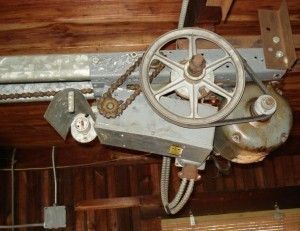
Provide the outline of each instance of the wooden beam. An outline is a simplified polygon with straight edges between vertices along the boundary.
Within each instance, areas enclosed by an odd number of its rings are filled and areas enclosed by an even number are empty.
[[[212,230],[225,230],[229,231],[238,230],[255,230],[259,227],[266,231],[269,230],[299,230],[300,226],[300,208],[290,209],[275,211],[276,210],[271,210],[255,212],[231,213],[227,213],[219,215],[195,216],[195,224],[192,228],[192,230],[201,230],[205,231]],[[181,230],[187,230],[191,229],[191,225],[189,217],[183,217],[185,218],[165,219],[161,220],[161,227],[163,231],[176,230],[179,226]]]
[[[287,187],[268,189],[228,192],[204,192],[194,196],[191,199],[180,214],[180,216],[185,216],[189,214],[189,210],[191,209],[195,215],[201,215],[214,213],[215,214],[230,212],[254,211],[272,209],[276,202],[282,208],[295,208],[300,207],[300,199],[299,195],[300,191],[300,186],[294,186],[292,187]],[[159,216],[166,216],[162,207],[161,200],[159,195],[150,195],[148,196],[118,197],[112,198],[90,200],[78,202],[75,207],[75,211],[82,211],[125,208],[140,207],[143,219],[153,218]]]
[[[75,209],[77,211],[97,210],[112,209],[130,208],[134,207],[138,207],[141,205],[140,202],[140,198],[138,197],[116,197],[112,198],[98,199],[91,200],[81,201],[76,204]]]
[[[189,215],[189,211],[192,210],[193,214],[197,215],[218,214],[229,213],[251,211],[256,211],[273,209],[276,201],[281,209],[298,208],[300,207],[300,186],[294,186],[292,187],[288,187],[265,189],[259,189],[244,191],[206,192],[194,194],[183,209],[177,216],[181,217]],[[161,200],[159,196],[153,196],[149,197],[145,197],[141,198],[141,215],[143,219],[149,219],[157,217],[168,217],[165,213],[161,203]]]
[[[266,65],[268,68],[279,69],[289,69],[295,62],[297,58],[293,41],[293,37],[292,30],[290,22],[288,10],[286,1],[282,0],[279,10],[259,9],[258,12],[261,32],[261,36],[263,41],[264,53]],[[281,56],[277,58],[278,52],[281,52]]]
[[[221,8],[222,12],[222,21],[225,21],[226,20],[230,9],[233,3],[233,0],[207,0],[206,5],[207,6],[216,6]]]
[[[205,4],[206,0],[190,0],[184,25],[186,27],[192,27],[199,24],[203,25],[204,24],[208,24],[212,25],[219,24],[222,16],[221,9],[219,6],[208,6]]]

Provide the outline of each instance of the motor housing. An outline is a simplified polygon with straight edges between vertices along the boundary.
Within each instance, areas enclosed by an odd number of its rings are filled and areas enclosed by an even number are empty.
[[[292,125],[292,111],[287,101],[279,94],[278,94],[270,83],[267,87],[271,95],[276,100],[277,106],[276,110],[269,120],[239,124],[234,124],[226,126],[217,127],[215,132],[214,147],[215,152],[219,154],[223,157],[233,162],[245,164],[262,161],[269,152],[275,149],[285,142],[289,136]],[[240,117],[247,117],[253,115],[253,106],[258,98],[262,93],[258,86],[252,83],[246,85],[243,96],[237,107],[233,111],[226,119],[230,119]]]

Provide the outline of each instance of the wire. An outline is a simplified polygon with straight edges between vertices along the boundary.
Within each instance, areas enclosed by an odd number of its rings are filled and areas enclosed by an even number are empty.
[[[52,149],[52,167],[53,171],[54,185],[54,206],[58,205],[57,204],[57,178],[56,174],[55,159],[55,146],[53,146]]]
[[[14,228],[19,228],[34,227],[42,227],[45,225],[42,223],[36,223],[32,224],[28,224],[14,225],[10,225],[4,226],[6,225],[0,225],[0,229],[8,229],[12,228],[10,229],[14,230]]]
[[[15,202],[14,198],[15,194],[14,187],[14,170],[15,160],[16,148],[14,148],[12,153],[11,166],[11,207],[12,221],[12,225],[13,227],[14,226],[15,220],[15,216],[14,212]],[[12,227],[12,231],[13,230],[15,229]]]
[[[187,12],[187,9],[189,4],[189,0],[183,0],[182,3],[181,10],[178,23],[178,29],[182,29],[184,26],[185,21]]]
[[[102,165],[104,164],[111,163],[124,160],[128,160],[133,159],[133,160],[137,157],[125,157],[123,158],[118,158],[110,160],[99,162],[90,163],[86,164],[77,164],[70,166],[56,166],[56,169],[75,168],[80,167],[86,167]],[[18,171],[22,171],[39,170],[49,170],[54,168],[51,166],[47,167],[43,167],[25,168],[16,168],[13,170]],[[151,152],[146,154],[138,156],[141,157],[143,157],[152,156]],[[11,171],[11,169],[9,168],[3,168],[5,169],[0,169],[0,171]]]

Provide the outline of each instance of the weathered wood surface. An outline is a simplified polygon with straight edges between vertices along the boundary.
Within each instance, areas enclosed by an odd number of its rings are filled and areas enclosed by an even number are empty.
[[[44,119],[43,115],[48,103],[33,103],[31,104],[20,104],[0,105],[0,146],[18,146],[16,168],[47,168],[42,170],[16,172],[16,223],[42,222],[42,207],[53,204],[53,188],[50,155],[52,145],[58,146],[57,151],[59,204],[65,204],[67,208],[68,230],[115,230],[121,227],[121,230],[160,230],[160,221],[156,218],[164,214],[159,199],[159,178],[161,163],[160,157],[144,156],[140,153],[103,147],[96,141],[88,145],[79,145],[69,137],[65,143]],[[182,0],[149,0],[114,1],[82,0],[49,0],[45,1],[31,0],[24,2],[17,0],[6,1],[0,0],[0,55],[51,53],[90,52],[143,50],[158,36],[169,30],[177,27],[177,20]],[[181,215],[187,215],[190,208],[197,214],[232,212],[247,210],[271,209],[276,201],[284,208],[299,206],[300,165],[299,144],[300,132],[300,76],[297,72],[288,74],[283,81],[283,90],[294,111],[294,125],[291,136],[287,143],[260,163],[251,165],[234,165],[231,173],[227,176],[218,175],[212,163],[208,162],[207,169],[202,174],[202,182],[197,183],[191,200]],[[238,44],[258,44],[260,32],[257,13],[258,8],[276,6],[280,5],[280,0],[253,1],[237,0],[233,4],[226,22],[216,25],[204,25],[227,37],[246,35],[252,38],[245,37],[241,40],[234,40]],[[74,211],[75,204],[80,201],[106,198],[146,196],[151,196],[144,203],[148,205],[144,209],[126,208],[116,210],[84,212]],[[3,186],[0,190],[0,224],[7,224],[10,219],[10,182],[9,171],[0,171],[0,181]],[[299,0],[288,0],[292,29],[295,37],[300,34]],[[1,167],[8,168],[11,148],[1,148],[0,163]],[[172,167],[171,196],[179,184],[177,169]],[[69,168],[72,165],[85,165],[86,167]]]
[[[250,230],[263,229],[264,231],[283,230],[300,230],[300,209],[288,209],[278,211],[277,213],[273,210],[255,212],[237,213],[230,213],[219,215],[198,216],[194,217],[194,224],[192,225],[189,217],[184,218],[172,219],[163,219],[161,223],[162,231],[169,231],[192,230],[203,230],[201,231],[220,230],[232,231],[241,230]]]
[[[123,1],[119,0],[115,1],[98,1],[94,0],[74,1],[65,1],[51,0],[43,1],[31,0],[24,2],[17,0],[13,0],[9,1],[1,0],[0,17],[0,55],[25,54],[48,53],[93,52],[139,50],[143,50],[157,37],[167,31],[177,27],[177,22],[181,4],[181,0],[166,0],[162,1],[156,0],[147,1],[139,0]],[[234,2],[226,22],[216,26],[216,31],[221,34],[260,34],[257,12],[257,9],[262,7],[269,8],[279,6],[280,0],[255,1],[239,0]],[[300,6],[298,0],[287,0],[288,4],[293,32],[300,33],[300,23],[299,14]]]
[[[67,205],[67,212],[68,230],[91,230],[100,230],[96,228],[101,226],[101,230],[122,227],[122,230],[132,230],[133,224],[139,221],[143,223],[159,216],[166,217],[161,205],[159,192],[156,190],[159,186],[159,180],[151,170],[156,168],[159,175],[160,164],[140,164],[140,165],[76,168],[58,169],[58,203]],[[217,214],[227,212],[252,211],[268,209],[272,209],[276,201],[281,208],[291,208],[300,206],[299,189],[300,177],[299,167],[300,162],[299,155],[289,156],[278,156],[274,154],[262,163],[248,166],[234,165],[231,173],[227,176],[218,175],[212,163],[208,162],[207,170],[202,173],[202,181],[197,183],[191,199],[179,216],[187,216],[190,208],[195,215],[208,214]],[[44,206],[50,206],[53,202],[53,179],[51,170],[16,171],[16,222],[42,222],[42,210]],[[2,187],[0,191],[0,224],[7,224],[10,214],[10,187]],[[86,200],[85,210],[94,205],[104,208],[128,207],[120,209],[82,212],[83,211],[75,211],[75,205]],[[0,171],[0,178],[3,185],[10,186],[10,171]],[[179,184],[178,177],[173,177],[170,196],[175,196],[175,185]],[[125,206],[122,200],[112,204],[108,202],[114,201],[116,197],[128,197]],[[176,176],[177,168],[172,168],[172,176]],[[130,177],[130,171],[134,171],[134,177]],[[140,208],[127,208],[137,206],[140,202]],[[100,201],[108,203],[96,204]],[[135,211],[136,216],[131,215]]]

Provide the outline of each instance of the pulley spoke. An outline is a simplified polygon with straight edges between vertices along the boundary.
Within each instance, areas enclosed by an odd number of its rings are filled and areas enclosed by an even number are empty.
[[[226,63],[230,62],[232,61],[230,57],[228,55],[211,63],[207,65],[206,69],[206,73],[209,73],[215,70],[216,69],[217,69]]]
[[[167,66],[171,69],[177,72],[182,75],[183,75],[183,73],[184,65],[183,65],[168,58],[162,55],[158,52],[154,55],[152,60],[156,60],[155,59],[161,62]]]
[[[188,52],[188,56],[190,56],[187,58],[191,59],[193,56],[197,54],[197,47],[196,40],[195,36],[191,35],[192,36],[188,36],[188,43],[189,41],[188,50],[189,48]]]
[[[154,95],[157,100],[159,101],[160,97],[169,93],[177,89],[185,86],[186,85],[184,80],[185,80],[184,78],[180,78],[166,85],[160,89],[156,91],[154,91]]]
[[[198,106],[199,88],[199,84],[190,84],[188,88],[189,92],[190,109],[190,113],[189,117],[192,118],[199,118],[198,111]]]
[[[206,79],[202,79],[203,83],[207,89],[208,88],[211,91],[227,99],[228,103],[233,97],[233,95],[234,93],[229,92],[223,88],[212,82]]]

